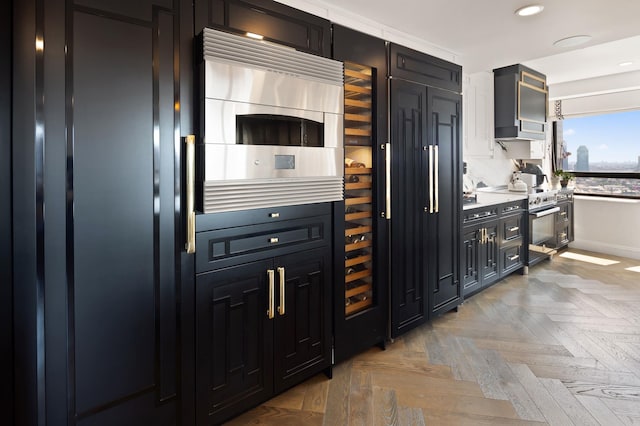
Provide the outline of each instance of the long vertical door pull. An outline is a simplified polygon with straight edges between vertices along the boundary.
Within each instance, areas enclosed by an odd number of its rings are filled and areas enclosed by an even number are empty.
[[[186,240],[185,249],[187,253],[195,253],[195,185],[195,135],[187,135],[185,139],[186,149],[185,148],[186,162],[186,214],[187,218],[186,231]]]
[[[277,269],[279,277],[280,290],[280,302],[278,308],[278,312],[281,316],[285,314],[285,268],[283,267],[278,267]]]
[[[268,305],[267,314],[269,319],[273,319],[275,315],[275,290],[274,285],[275,287],[274,277],[275,271],[272,269],[267,270],[269,290],[268,295]]]
[[[434,178],[435,198],[435,213],[439,213],[439,154],[438,145],[434,146],[435,157],[433,166],[434,168],[433,174]]]
[[[385,143],[387,144],[381,145],[381,148],[385,149],[385,218],[390,221],[391,217],[391,147],[390,143]]]
[[[429,213],[434,213],[434,181],[433,177],[434,157],[433,159],[434,153],[433,145],[429,145],[429,165],[428,163],[429,171],[428,175],[429,183]]]

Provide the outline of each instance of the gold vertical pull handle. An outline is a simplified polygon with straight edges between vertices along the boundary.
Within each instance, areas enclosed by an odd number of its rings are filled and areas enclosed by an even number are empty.
[[[429,144],[429,165],[428,163],[429,171],[429,178],[428,176],[429,184],[429,213],[434,213],[434,181],[432,177],[433,171],[433,157],[434,153],[433,146]]]
[[[434,173],[435,203],[435,213],[439,213],[439,154],[438,145],[435,145],[434,148],[435,155],[434,164]]]
[[[279,277],[280,291],[280,302],[278,308],[278,312],[281,316],[285,314],[285,268],[283,267],[278,267],[277,269]]]
[[[387,220],[391,220],[391,148],[390,143],[386,143],[380,147],[385,150],[385,217]]]
[[[275,272],[272,268],[267,270],[269,290],[268,291],[268,304],[267,315],[269,319],[273,319],[275,315],[275,289],[274,274]]]
[[[187,253],[195,253],[196,248],[195,245],[195,135],[187,135],[185,138],[186,150],[185,148],[186,162],[186,217],[187,221],[186,226],[186,238],[185,249]]]

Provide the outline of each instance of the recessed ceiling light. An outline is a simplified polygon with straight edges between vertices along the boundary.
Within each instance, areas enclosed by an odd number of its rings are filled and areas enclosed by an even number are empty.
[[[531,16],[540,13],[544,8],[544,6],[536,4],[534,5],[530,5],[522,7],[516,10],[515,13],[516,14],[520,16]]]
[[[552,44],[555,46],[558,47],[572,47],[588,42],[592,37],[589,35],[576,35],[572,36],[558,40]]]
[[[633,64],[633,62],[629,61],[625,62],[619,63],[619,66],[624,67],[629,66]]]

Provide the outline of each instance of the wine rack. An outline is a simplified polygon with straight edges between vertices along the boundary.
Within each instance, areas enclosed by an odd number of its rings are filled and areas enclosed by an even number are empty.
[[[344,116],[345,124],[345,240],[345,312],[347,316],[361,311],[372,305],[374,296],[373,291],[372,260],[373,240],[373,199],[372,114],[372,89],[373,73],[372,68],[345,61],[345,112]]]

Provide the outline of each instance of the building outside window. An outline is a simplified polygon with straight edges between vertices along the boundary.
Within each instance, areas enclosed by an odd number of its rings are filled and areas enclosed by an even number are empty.
[[[575,181],[575,193],[585,194],[640,198],[640,109],[614,113],[567,118],[561,121],[556,137],[562,136],[558,144],[557,168],[573,172],[576,176]]]

